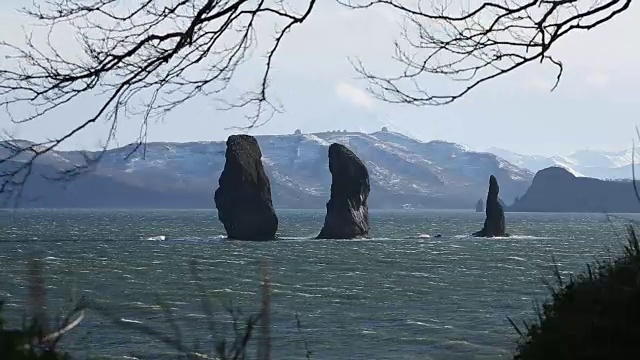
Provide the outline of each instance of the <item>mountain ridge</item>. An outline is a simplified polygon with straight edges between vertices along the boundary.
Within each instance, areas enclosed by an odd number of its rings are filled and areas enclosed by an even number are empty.
[[[439,140],[424,142],[396,132],[384,131],[369,133],[333,131],[328,132],[280,135],[255,135],[262,150],[265,169],[272,183],[274,205],[281,208],[322,208],[329,198],[330,178],[327,149],[334,141],[350,148],[364,161],[371,174],[371,208],[462,208],[473,209],[477,200],[486,194],[486,182],[490,175],[496,175],[501,185],[501,194],[509,204],[515,197],[524,193],[533,177],[533,172],[518,167],[498,156],[484,152],[476,152],[458,144]],[[181,200],[181,207],[210,205],[213,209],[213,193],[224,164],[225,141],[198,141],[185,143],[169,142],[151,142],[137,149],[131,144],[104,152],[92,175],[109,179],[124,186],[132,186],[156,193],[160,197],[174,198],[184,194],[191,198],[200,197],[192,204]],[[36,165],[62,169],[83,163],[85,155],[95,158],[100,152],[54,151],[39,158]],[[91,194],[83,193],[87,207],[100,207],[101,203],[92,201]],[[0,148],[0,158],[6,158],[8,152],[6,144]],[[124,207],[137,201],[132,198],[122,202]],[[135,206],[145,207],[149,200],[142,201]],[[73,188],[73,181],[68,187]]]
[[[486,150],[499,156],[519,167],[528,169],[534,173],[549,167],[561,167],[578,177],[587,177],[599,179],[613,179],[630,180],[632,177],[632,149],[628,149],[617,151],[578,150],[568,155],[543,156],[541,155],[526,155],[495,147],[491,147]],[[640,153],[636,150],[636,159]]]

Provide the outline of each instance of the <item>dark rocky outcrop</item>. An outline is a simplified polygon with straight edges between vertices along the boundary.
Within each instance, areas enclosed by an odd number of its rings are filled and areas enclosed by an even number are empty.
[[[331,192],[330,199],[326,206],[327,211],[324,225],[318,237],[320,239],[348,239],[368,237],[369,229],[368,206],[367,202],[370,191],[369,173],[365,165],[353,152],[343,145],[333,143],[329,148],[329,167],[332,177]]]
[[[269,240],[274,238],[278,227],[278,220],[272,204],[270,182],[264,170],[261,159],[262,155],[258,143],[254,137],[247,135],[231,135],[226,142],[227,147],[225,155],[226,161],[219,180],[219,187],[215,192],[215,201],[219,219],[223,224],[229,238],[243,240]]]
[[[483,203],[482,199],[479,199],[477,203],[476,204],[475,211],[478,212],[484,212],[485,210],[484,201]]]
[[[503,207],[498,198],[499,190],[499,186],[496,177],[492,175],[490,177],[488,194],[486,201],[486,217],[483,228],[479,231],[473,234],[473,236],[480,237],[497,237],[508,236],[505,229],[505,220]]]
[[[577,177],[562,167],[550,167],[537,172],[529,188],[526,193],[505,210],[516,212],[600,212],[635,213],[640,212],[640,204],[635,196],[632,181],[609,181],[583,177]]]

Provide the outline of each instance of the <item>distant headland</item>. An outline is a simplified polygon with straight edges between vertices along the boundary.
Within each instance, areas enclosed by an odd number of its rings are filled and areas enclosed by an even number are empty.
[[[515,212],[596,212],[633,213],[640,212],[640,203],[635,195],[632,181],[621,181],[602,180],[584,177],[578,177],[562,167],[549,167],[538,172],[535,176],[530,187],[522,197],[516,198],[514,204],[508,207],[506,211]]]
[[[473,151],[459,144],[440,140],[422,141],[386,128],[376,132],[367,133],[338,130],[306,134],[299,130],[287,135],[254,135],[261,150],[264,172],[270,178],[274,208],[323,209],[330,194],[331,174],[326,171],[328,164],[327,151],[331,143],[343,144],[355,152],[369,170],[371,194],[367,206],[372,209],[461,209],[484,211],[484,205],[477,202],[486,196],[486,180],[493,174],[500,185],[500,201],[506,212],[540,211],[551,212],[639,212],[630,180],[608,181],[576,176],[574,170],[555,167],[540,170],[537,174],[492,153]],[[103,152],[53,151],[38,158],[21,196],[20,208],[212,208],[213,192],[225,164],[225,141],[181,143],[169,142],[153,142],[139,148],[132,144]],[[62,171],[98,156],[102,158],[95,168],[70,182],[48,181]],[[18,148],[32,144],[27,140],[0,142],[0,158],[7,158]],[[2,171],[8,171],[25,160],[17,157],[4,163]],[[619,159],[606,155],[616,165],[625,164],[627,153]]]

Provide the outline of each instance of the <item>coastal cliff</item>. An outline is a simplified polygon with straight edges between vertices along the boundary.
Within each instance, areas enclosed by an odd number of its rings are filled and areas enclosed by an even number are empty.
[[[630,213],[640,212],[640,203],[635,196],[632,181],[609,181],[575,176],[565,169],[560,167],[550,167],[539,171],[535,175],[531,185],[524,195],[516,200],[513,205],[509,206],[506,210],[512,212],[607,212]]]

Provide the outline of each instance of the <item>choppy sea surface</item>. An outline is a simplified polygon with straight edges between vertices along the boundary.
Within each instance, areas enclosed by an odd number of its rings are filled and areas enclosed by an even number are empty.
[[[480,239],[466,236],[481,228],[485,215],[464,211],[371,211],[372,240],[313,240],[323,224],[324,211],[280,210],[280,240],[268,242],[227,241],[214,210],[124,210],[21,210],[0,212],[0,295],[10,327],[19,327],[25,310],[27,261],[32,256],[44,260],[49,313],[62,315],[81,295],[108,310],[102,312],[88,311],[84,320],[60,345],[76,357],[147,358],[171,358],[176,351],[143,327],[180,340],[184,345],[207,354],[222,337],[232,340],[231,318],[226,314],[228,306],[243,309],[242,319],[258,310],[262,262],[269,265],[272,293],[272,359],[292,359],[316,359],[511,359],[518,336],[507,317],[519,322],[535,318],[534,306],[549,297],[543,279],[551,279],[554,261],[563,273],[585,270],[586,262],[620,253],[624,238],[624,225],[640,218],[636,215],[507,213],[508,238]]]

